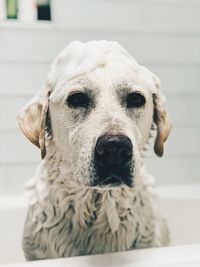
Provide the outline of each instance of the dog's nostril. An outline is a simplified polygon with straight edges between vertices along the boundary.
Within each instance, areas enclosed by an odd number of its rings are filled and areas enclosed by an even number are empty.
[[[99,139],[96,146],[96,151],[101,157],[105,152],[105,148],[102,144],[102,142],[99,142]]]
[[[118,135],[114,136],[105,135],[98,138],[96,146],[95,151],[98,163],[106,165],[117,164],[124,164],[131,160],[132,154],[132,144],[131,140],[127,137],[122,135]]]
[[[132,155],[132,149],[127,147],[127,148],[122,149],[122,151],[120,153],[121,157],[131,157]]]

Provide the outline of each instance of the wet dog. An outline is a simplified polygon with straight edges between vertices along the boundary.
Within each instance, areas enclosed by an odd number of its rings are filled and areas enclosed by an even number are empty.
[[[164,144],[170,132],[171,126],[169,118],[165,108],[164,96],[160,93],[160,83],[159,78],[134,60],[122,46],[115,42],[95,41],[84,43],[76,41],[68,45],[58,56],[51,65],[44,85],[40,92],[23,108],[18,117],[20,127],[27,138],[41,149],[42,160],[33,179],[26,185],[26,192],[29,197],[29,209],[24,231],[23,244],[26,259],[30,260],[121,251],[139,248],[167,245],[169,241],[167,227],[165,221],[160,214],[154,194],[152,178],[145,170],[142,160],[141,153],[150,136],[153,129],[156,133],[154,151],[159,156],[163,156]]]

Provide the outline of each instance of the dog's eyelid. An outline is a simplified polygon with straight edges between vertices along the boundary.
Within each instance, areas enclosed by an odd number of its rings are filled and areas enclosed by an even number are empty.
[[[85,93],[85,89],[81,87],[75,86],[77,87],[70,88],[70,90],[68,89],[69,92],[68,93],[67,97],[73,94],[78,93]]]
[[[86,93],[80,90],[73,90],[75,91],[71,91],[67,96],[67,98],[75,94],[80,94],[78,93],[83,94],[81,93],[85,94]]]
[[[121,87],[121,86],[117,88],[117,93],[120,94],[127,95],[131,93],[138,93],[142,95],[146,98],[145,90],[142,86],[136,85],[138,86],[134,85],[129,85],[131,86],[125,86]]]
[[[92,90],[86,87],[77,87],[72,89],[71,89],[69,93],[67,94],[67,98],[68,97],[76,93],[81,93],[85,94],[89,96],[92,94]]]
[[[145,98],[145,96],[142,90],[140,90],[136,89],[138,90],[134,90],[129,93],[135,93],[143,95]]]

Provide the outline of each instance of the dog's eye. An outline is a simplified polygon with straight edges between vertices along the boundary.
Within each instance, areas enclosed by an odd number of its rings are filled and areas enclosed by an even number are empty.
[[[126,98],[126,104],[127,108],[137,108],[141,107],[145,104],[145,100],[146,101],[144,96],[141,93],[135,92],[128,94]]]
[[[89,98],[87,94],[81,92],[78,92],[74,93],[67,98],[67,103],[69,107],[76,108],[82,107],[87,108],[89,105]]]

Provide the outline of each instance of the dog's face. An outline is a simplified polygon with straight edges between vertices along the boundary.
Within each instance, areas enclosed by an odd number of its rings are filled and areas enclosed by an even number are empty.
[[[56,144],[62,152],[63,158],[72,162],[75,176],[83,182],[89,185],[118,185],[124,183],[131,186],[140,163],[140,151],[148,139],[153,117],[153,101],[152,96],[144,83],[138,80],[132,71],[123,63],[116,63],[111,62],[94,70],[90,73],[76,77],[69,82],[63,83],[61,88],[50,95],[50,113],[53,136]]]
[[[170,128],[170,123],[166,112],[164,108],[162,98],[159,91],[159,83],[158,78],[145,68],[139,65],[127,54],[125,50],[120,50],[118,55],[107,56],[105,60],[100,62],[97,60],[96,65],[92,64],[88,68],[88,55],[84,57],[79,65],[75,67],[73,74],[69,77],[68,73],[69,69],[63,62],[67,61],[67,54],[63,53],[54,63],[51,68],[48,83],[49,88],[43,98],[36,110],[35,103],[28,106],[19,118],[21,127],[28,138],[42,149],[43,158],[46,154],[45,145],[45,135],[44,131],[48,108],[48,117],[50,117],[50,124],[52,139],[57,149],[61,155],[63,162],[70,171],[70,176],[78,182],[87,186],[98,186],[105,187],[126,185],[130,187],[134,185],[135,179],[137,179],[141,165],[141,151],[148,139],[153,122],[157,125],[157,135],[155,145],[155,151],[158,155],[162,155],[163,151],[163,144],[169,134]],[[30,133],[30,129],[27,130],[27,123],[37,124],[37,131]],[[106,51],[106,55],[112,52],[112,47],[108,47],[110,52]],[[82,63],[86,58],[86,70]],[[89,60],[92,61],[93,55],[89,55]],[[121,49],[121,47],[114,47],[113,49]],[[31,113],[31,117],[26,114]],[[75,70],[79,67],[79,71]]]

